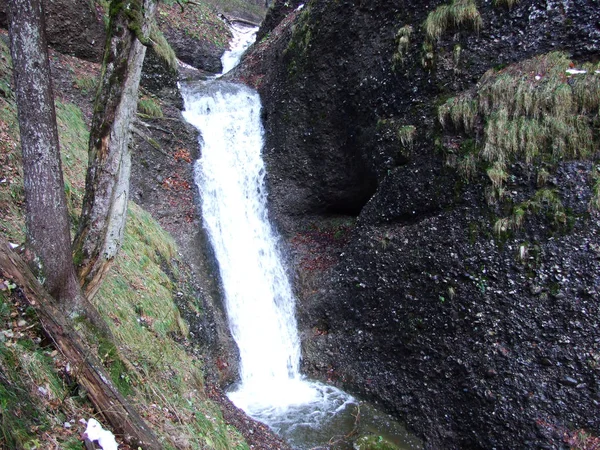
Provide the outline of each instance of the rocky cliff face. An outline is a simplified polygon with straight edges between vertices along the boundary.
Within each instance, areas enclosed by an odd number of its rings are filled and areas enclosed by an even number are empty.
[[[551,76],[548,66],[510,65],[555,50],[565,50],[578,68],[585,60],[596,64],[600,48],[600,3],[590,0],[495,2],[457,0],[453,2],[384,0],[338,2],[311,0],[298,11],[295,4],[279,2],[268,17],[260,39],[236,76],[259,89],[263,98],[267,140],[265,151],[273,218],[287,238],[299,294],[299,313],[305,353],[304,368],[315,377],[327,378],[386,406],[426,440],[428,448],[565,448],[573,444],[580,429],[597,436],[600,426],[596,412],[600,396],[600,333],[598,326],[600,280],[599,219],[594,207],[598,134],[597,109],[577,109],[590,130],[593,144],[588,154],[548,158],[511,155],[500,163],[482,156],[485,143],[490,141],[492,117],[476,111],[473,125],[440,126],[438,107],[461,92],[476,92],[480,102],[488,79],[544,81]],[[580,82],[567,76],[564,67],[557,78],[574,89]],[[523,113],[522,123],[539,120]],[[553,139],[543,148],[561,147]],[[550,117],[550,109],[543,109],[539,116]],[[549,93],[553,105],[564,104]],[[521,210],[525,220],[514,225]],[[504,123],[499,134],[510,132]]]

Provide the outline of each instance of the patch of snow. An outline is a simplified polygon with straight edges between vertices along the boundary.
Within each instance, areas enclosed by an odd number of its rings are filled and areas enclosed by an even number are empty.
[[[104,450],[118,450],[118,445],[114,436],[110,431],[104,429],[96,419],[90,418],[87,423],[87,427],[82,437],[89,439],[91,442],[96,441],[100,446]]]
[[[587,72],[586,70],[576,69],[568,69],[565,71],[569,74],[573,75],[582,74],[586,74]]]

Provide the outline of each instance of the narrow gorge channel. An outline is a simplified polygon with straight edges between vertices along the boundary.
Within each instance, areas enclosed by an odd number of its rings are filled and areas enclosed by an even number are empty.
[[[200,192],[203,225],[208,235],[218,262],[229,326],[240,353],[240,381],[227,393],[232,402],[252,417],[266,424],[290,443],[294,448],[307,449],[343,441],[357,434],[360,411],[359,402],[348,394],[332,386],[306,379],[299,371],[301,356],[300,343],[295,314],[295,298],[280,252],[279,238],[268,220],[266,187],[264,182],[265,166],[261,156],[264,133],[260,118],[261,104],[258,93],[243,85],[222,81],[217,78],[206,81],[186,84],[181,89],[185,104],[184,118],[200,131],[201,156],[195,167],[195,180]],[[408,442],[406,448],[418,448],[417,444],[398,430],[367,406],[365,416],[367,426],[379,436],[391,433],[395,441]],[[234,29],[234,49],[223,57],[224,72],[231,69],[241,54],[240,47],[248,44],[249,30]],[[380,421],[385,431],[372,423]]]

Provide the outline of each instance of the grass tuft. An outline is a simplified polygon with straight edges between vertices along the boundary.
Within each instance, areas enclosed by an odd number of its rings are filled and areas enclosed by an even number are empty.
[[[563,52],[551,52],[499,70],[491,70],[486,73],[475,88],[449,99],[438,108],[438,119],[443,128],[461,132],[476,142],[479,150],[475,153],[463,151],[453,155],[453,166],[467,179],[477,166],[485,169],[492,186],[488,196],[488,201],[494,202],[503,195],[504,184],[511,176],[508,168],[515,167],[514,163],[524,164],[525,169],[535,174],[538,187],[543,188],[557,164],[562,161],[591,159],[596,154],[599,142],[600,74],[596,73],[598,64],[585,64],[587,73],[572,75],[566,71],[575,65]],[[541,210],[540,203],[557,206],[551,216],[555,224],[564,223],[564,210],[541,188],[540,193],[544,198],[534,196],[528,204],[522,207],[523,211]],[[517,229],[523,217],[496,224],[499,229]]]
[[[76,87],[80,90],[86,95],[92,95],[96,92],[98,85],[98,77],[91,75],[83,74],[83,75],[76,77],[74,81]]]
[[[416,127],[412,125],[407,125],[399,128],[397,134],[401,144],[405,148],[412,148],[414,139],[416,132]]]
[[[138,112],[150,118],[163,118],[163,112],[161,107],[157,100],[151,97],[143,96],[138,102]]]
[[[397,48],[392,58],[393,68],[394,69],[400,64],[404,64],[408,50],[410,45],[410,41],[413,31],[413,27],[409,25],[405,25],[399,29],[396,36]]]
[[[452,28],[470,28],[478,32],[481,28],[482,24],[482,19],[474,0],[454,0],[449,4],[444,4],[439,6],[429,14],[423,25],[425,30],[427,40],[431,42],[435,42],[439,41],[444,33]]]
[[[150,39],[153,43],[152,47],[156,54],[166,63],[170,70],[177,71],[177,58],[174,51],[170,45],[167,41],[164,35],[158,28],[156,24],[153,24],[150,33]]]

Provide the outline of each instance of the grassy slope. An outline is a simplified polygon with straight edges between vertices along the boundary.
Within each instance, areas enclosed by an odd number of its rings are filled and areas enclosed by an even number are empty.
[[[94,301],[113,330],[117,342],[92,342],[119,388],[138,407],[168,448],[219,449],[248,448],[238,432],[224,423],[219,409],[204,393],[202,363],[187,350],[187,327],[173,301],[176,292],[186,290],[186,266],[176,258],[178,253],[174,240],[144,211],[131,202],[124,244],[112,270]],[[67,368],[67,363],[40,334],[35,317],[19,300],[8,280],[0,280],[0,448],[49,448],[48,444],[67,449],[83,448],[77,433],[82,430],[77,421],[95,414],[84,394],[76,390]],[[6,46],[0,41],[0,185],[0,232],[12,242],[22,243],[24,239],[23,194],[15,105],[10,87],[10,60]],[[66,191],[74,225],[81,205],[87,159],[88,130],[81,110],[73,104],[59,100],[56,105]],[[75,79],[74,84],[84,90],[86,86]]]

